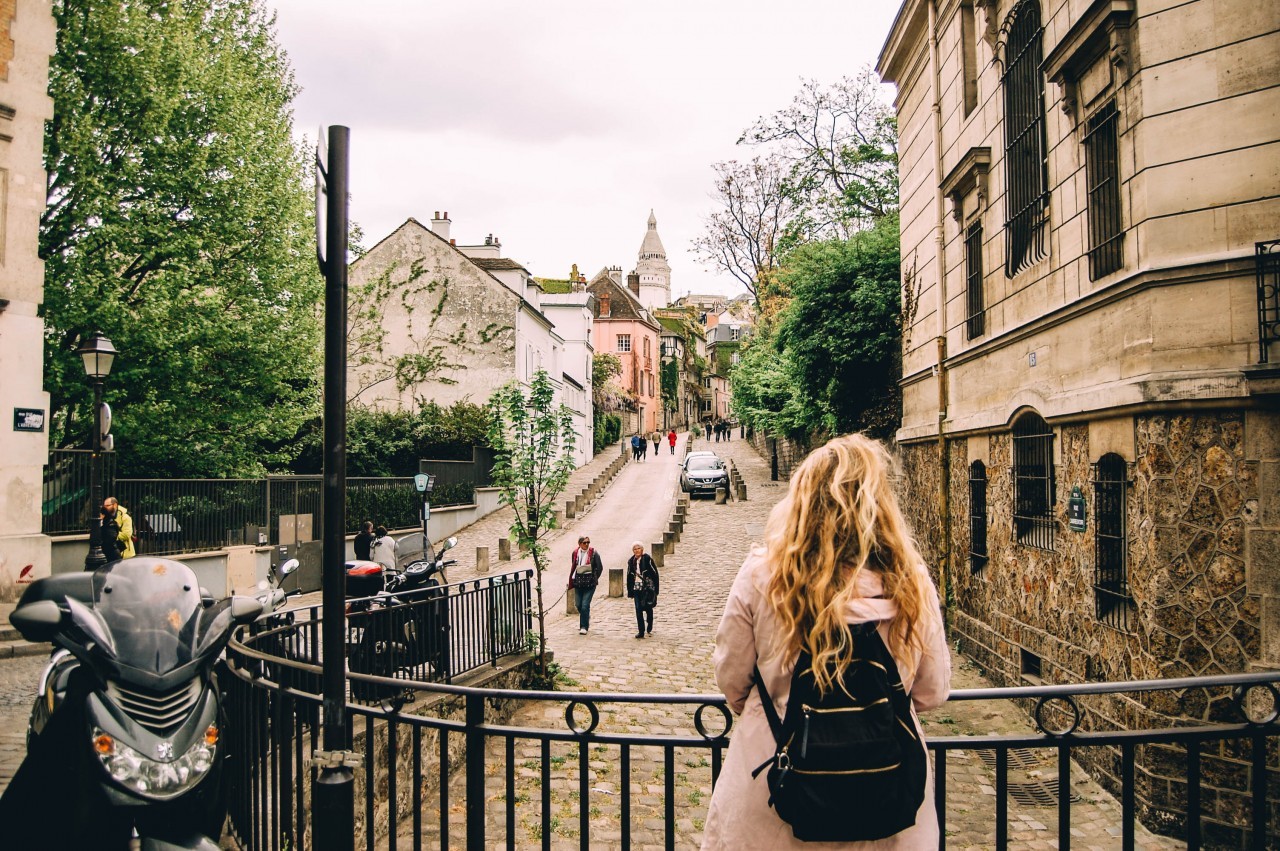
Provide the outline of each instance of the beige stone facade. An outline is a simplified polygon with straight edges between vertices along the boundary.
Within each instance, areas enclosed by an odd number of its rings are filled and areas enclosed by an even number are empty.
[[[50,540],[41,533],[42,476],[48,453],[48,397],[43,388],[43,323],[38,311],[43,300],[44,272],[38,252],[38,226],[45,204],[46,177],[42,164],[44,122],[52,117],[52,104],[47,94],[48,61],[55,48],[55,25],[49,0],[0,0],[0,366],[0,482],[0,598],[13,593],[13,584],[50,573]],[[18,409],[35,412],[24,416],[23,425],[34,428],[38,419],[40,430],[18,430]]]
[[[971,0],[907,0],[880,56],[879,71],[897,90],[905,295],[917,304],[904,341],[904,415],[899,437],[911,507],[925,551],[953,601],[954,629],[964,648],[1004,682],[1173,677],[1280,667],[1280,346],[1260,333],[1257,244],[1280,239],[1280,6],[1239,0]],[[1180,832],[1186,779],[1173,755],[1152,752],[1139,762],[1140,798],[1149,824]],[[1207,752],[1205,830],[1231,845],[1247,767],[1236,753]],[[1138,726],[1150,713],[1213,720],[1229,711],[1188,696],[1179,703],[1141,697],[1090,710],[1090,725]],[[1101,760],[1094,767],[1114,782],[1114,767]]]

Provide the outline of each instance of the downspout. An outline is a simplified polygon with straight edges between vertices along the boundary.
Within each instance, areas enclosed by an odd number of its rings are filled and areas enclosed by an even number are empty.
[[[934,136],[935,167],[935,259],[938,303],[937,312],[936,357],[938,452],[939,486],[937,499],[941,532],[938,572],[944,609],[949,626],[953,614],[955,598],[951,567],[952,533],[950,487],[950,460],[944,428],[948,407],[946,362],[947,354],[945,224],[945,199],[942,191],[943,151],[941,92],[937,27],[937,0],[927,0],[930,78]]]

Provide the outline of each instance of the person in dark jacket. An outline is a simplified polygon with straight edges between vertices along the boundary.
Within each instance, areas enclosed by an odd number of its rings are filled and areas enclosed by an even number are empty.
[[[371,560],[371,545],[376,538],[374,534],[374,524],[367,520],[362,523],[360,531],[354,538],[354,552],[356,560],[362,560],[367,561]]]
[[[600,555],[590,545],[589,536],[581,536],[578,540],[578,547],[571,555],[571,567],[568,587],[574,591],[575,605],[579,612],[580,624],[579,634],[586,635],[590,624],[590,607],[596,588],[603,573],[603,567]]]
[[[644,638],[646,634],[652,636],[653,624],[653,612],[659,590],[660,578],[655,562],[650,555],[644,552],[643,543],[635,542],[632,547],[632,556],[628,562],[626,577],[627,594],[634,602],[638,628],[636,638]]]

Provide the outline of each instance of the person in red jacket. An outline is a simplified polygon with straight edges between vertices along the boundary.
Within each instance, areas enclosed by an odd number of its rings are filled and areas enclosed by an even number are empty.
[[[674,428],[669,431],[667,437],[670,450],[670,454],[674,455],[675,447],[677,436]]]

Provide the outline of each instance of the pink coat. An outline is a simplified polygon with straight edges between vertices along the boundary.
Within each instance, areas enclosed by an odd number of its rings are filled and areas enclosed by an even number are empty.
[[[713,659],[717,681],[736,717],[726,758],[711,800],[702,845],[704,851],[755,849],[793,849],[811,851],[826,849],[937,849],[940,832],[933,801],[932,760],[929,764],[925,799],[912,828],[880,841],[854,843],[818,843],[795,840],[790,827],[767,805],[768,791],[764,773],[753,779],[749,773],[776,752],[775,743],[752,679],[754,667],[758,665],[781,718],[785,712],[794,660],[778,659],[778,622],[764,595],[769,571],[762,550],[757,548],[745,561],[733,585],[717,634]],[[897,660],[913,704],[913,712],[935,708],[945,702],[950,690],[950,661],[936,589],[928,579],[930,605],[918,628],[923,630],[926,652],[916,661],[914,676]],[[883,592],[879,576],[865,570],[859,577],[859,599],[852,600],[847,619],[853,623],[881,620],[880,632],[887,642],[888,622],[897,614],[893,602],[875,598]]]

